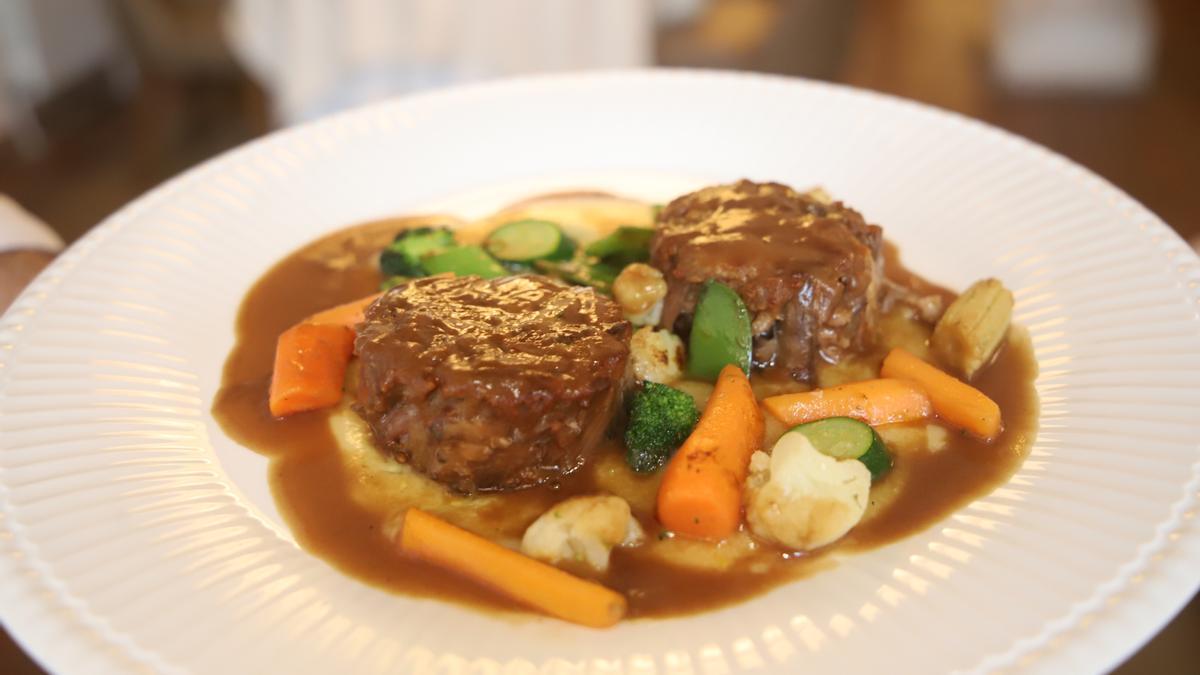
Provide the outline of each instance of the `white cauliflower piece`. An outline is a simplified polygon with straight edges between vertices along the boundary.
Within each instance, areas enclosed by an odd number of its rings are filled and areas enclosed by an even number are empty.
[[[659,270],[643,263],[632,263],[624,268],[618,275],[612,285],[612,295],[628,320],[635,325],[653,325],[659,322],[665,297],[667,292],[667,285],[663,275]]]
[[[639,381],[649,381],[665,384],[669,384],[681,378],[684,349],[682,341],[679,337],[667,330],[656,330],[647,326],[637,330],[631,338],[630,349],[630,362],[635,378]]]
[[[567,499],[548,510],[526,529],[520,548],[527,555],[552,563],[567,561],[581,562],[598,571],[604,571],[608,568],[611,549],[616,546],[634,546],[644,542],[645,535],[626,501],[617,496],[581,496]]]
[[[802,433],[786,433],[775,445],[771,455],[758,451],[752,456],[745,490],[746,518],[751,530],[758,536],[796,550],[812,550],[836,541],[860,521],[869,503],[870,471],[858,460],[840,460],[821,454]]]

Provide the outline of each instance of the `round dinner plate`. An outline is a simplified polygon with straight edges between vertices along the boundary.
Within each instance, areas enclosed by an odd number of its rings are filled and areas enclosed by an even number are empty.
[[[9,630],[48,669],[58,672],[358,673],[362,672],[728,674],[739,672],[1091,672],[1113,667],[1163,625],[1200,584],[1200,533],[1195,516],[1200,482],[1200,261],[1158,218],[1101,178],[1024,140],[962,117],[863,91],[793,79],[700,72],[644,71],[541,77],[456,88],[384,103],[271,135],[175,178],[118,212],[61,256],[3,317],[0,329],[0,611]],[[492,615],[437,601],[392,595],[343,575],[297,546],[271,503],[264,459],[228,439],[209,414],[243,294],[268,267],[301,244],[346,225],[390,215],[446,210],[472,218],[530,193],[587,186],[659,202],[704,184],[743,177],[825,188],[862,212],[900,246],[907,266],[955,289],[983,276],[997,276],[1016,292],[1016,320],[1031,332],[1039,367],[1040,425],[1030,457],[1008,483],[916,536],[842,559],[831,569],[722,610],[666,620],[633,620],[600,632],[530,615]]]

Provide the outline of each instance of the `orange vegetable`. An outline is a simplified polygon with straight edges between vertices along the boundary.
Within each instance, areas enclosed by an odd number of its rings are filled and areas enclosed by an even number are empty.
[[[271,414],[278,417],[334,405],[341,400],[346,368],[353,349],[354,331],[345,325],[300,323],[281,334],[277,341],[274,366],[269,393],[269,406]]]
[[[313,314],[281,334],[277,340],[274,366],[269,394],[269,409],[274,416],[279,417],[335,405],[341,400],[344,379],[355,336],[354,328],[363,321],[365,309],[383,294],[378,293]]]
[[[692,537],[718,539],[736,532],[741,519],[742,489],[751,455],[761,447],[764,430],[763,418],[747,377],[737,366],[727,365],[721,370],[714,389],[694,430],[667,465],[657,497],[657,517],[669,530]]]
[[[884,376],[906,379],[915,383],[926,391],[936,413],[947,422],[989,440],[995,438],[1003,428],[999,405],[977,389],[949,375],[901,348],[894,348],[884,360],[881,371]]]
[[[787,425],[796,425],[830,417],[851,417],[873,425],[910,421],[932,416],[933,408],[929,396],[919,387],[910,382],[894,379],[873,379],[805,392],[768,397],[763,402],[764,407],[774,416]]]
[[[552,566],[525,556],[453,525],[418,509],[409,509],[405,515],[402,528],[397,540],[399,551],[461,574],[490,587],[513,599],[562,619],[591,627],[609,627],[620,621],[627,611],[627,601],[622,595],[599,584],[578,578]]]
[[[352,328],[363,321],[365,309],[383,294],[377,293],[366,297],[354,300],[314,314],[305,319],[302,323],[340,325]]]

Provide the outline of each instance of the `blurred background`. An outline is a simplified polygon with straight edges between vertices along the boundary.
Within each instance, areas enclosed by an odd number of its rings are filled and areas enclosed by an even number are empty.
[[[658,64],[755,70],[829,80],[905,96],[970,115],[1030,138],[1089,167],[1136,197],[1188,238],[1200,233],[1200,203],[1192,193],[1200,168],[1200,1],[1187,0],[343,0],[0,0],[0,189],[53,226],[69,243],[118,207],[165,179],[221,151],[283,126],[396,93],[468,80],[535,71]]]
[[[1200,0],[342,0],[0,0],[0,194],[7,194],[57,231],[68,243],[137,195],[200,161],[280,127],[395,94],[460,82],[529,72],[657,65],[752,70],[834,81],[907,97],[969,115],[1030,138],[1094,170],[1134,196],[1192,242],[1200,241],[1200,202],[1195,193],[1200,170]],[[1196,602],[1117,673],[1196,673],[1200,658],[1200,605]],[[0,635],[0,673],[41,672]]]

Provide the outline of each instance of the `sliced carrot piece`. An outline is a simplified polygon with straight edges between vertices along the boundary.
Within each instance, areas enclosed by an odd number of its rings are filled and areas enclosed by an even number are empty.
[[[599,584],[581,579],[559,569],[521,554],[455,526],[416,508],[407,511],[397,540],[399,551],[464,575],[517,601],[559,618],[590,627],[609,627],[621,620],[627,611],[627,601],[622,595]]]
[[[340,325],[352,328],[363,321],[366,308],[384,293],[377,293],[366,297],[354,300],[314,314],[305,319],[302,323]]]
[[[951,376],[901,348],[894,348],[884,360],[881,371],[884,376],[905,379],[913,382],[926,391],[936,414],[947,422],[988,440],[994,439],[1002,430],[1002,419],[999,405],[977,389]]]
[[[764,427],[763,417],[747,377],[737,366],[727,365],[721,370],[714,389],[694,430],[667,465],[657,497],[657,517],[668,529],[684,535],[700,538],[719,539],[736,532],[741,519],[742,485],[747,473],[750,456],[761,447]]]
[[[910,382],[896,379],[872,379],[804,392],[769,397],[763,400],[763,406],[776,418],[788,425],[795,425],[832,417],[851,417],[873,425],[903,422],[925,418],[933,415],[933,407],[929,397],[922,388]]]
[[[341,400],[346,369],[353,350],[354,331],[345,325],[300,323],[281,334],[277,341],[273,373],[269,393],[269,406],[271,414],[278,417],[334,405]]]

